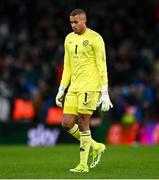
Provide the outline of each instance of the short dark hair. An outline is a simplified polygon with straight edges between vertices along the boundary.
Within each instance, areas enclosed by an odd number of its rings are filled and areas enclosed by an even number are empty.
[[[73,10],[70,14],[70,16],[75,16],[80,14],[84,14],[86,17],[86,12],[82,9],[77,9]]]

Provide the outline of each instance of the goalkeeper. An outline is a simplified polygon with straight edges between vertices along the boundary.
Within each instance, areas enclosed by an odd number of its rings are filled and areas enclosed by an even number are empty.
[[[62,126],[73,136],[80,141],[80,163],[74,169],[70,169],[71,172],[89,172],[89,167],[87,162],[89,153],[90,147],[92,148],[92,155],[93,159],[90,165],[90,168],[94,168],[100,160],[100,158],[105,149],[105,145],[97,142],[91,138],[91,133],[89,123],[92,114],[94,110],[96,110],[97,106],[101,106],[101,111],[107,111],[113,107],[109,97],[108,90],[108,84],[106,62],[105,46],[102,37],[96,32],[86,27],[86,14],[84,10],[80,9],[76,9],[70,13],[70,23],[73,31],[66,36],[64,45],[65,49],[64,62],[64,66],[62,78],[56,99],[57,106],[65,108],[63,110]],[[66,88],[68,88],[65,98],[64,97]]]

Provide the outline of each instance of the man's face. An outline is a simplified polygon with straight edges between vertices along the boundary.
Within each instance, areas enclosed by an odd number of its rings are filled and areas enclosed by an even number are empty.
[[[74,32],[79,34],[84,30],[86,22],[86,16],[82,14],[77,14],[79,15],[71,16],[70,17],[70,23],[72,28]]]

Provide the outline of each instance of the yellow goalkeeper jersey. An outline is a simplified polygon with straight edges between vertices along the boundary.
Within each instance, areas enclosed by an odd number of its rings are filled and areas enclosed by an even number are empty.
[[[76,92],[99,91],[100,91],[102,86],[106,85],[108,82],[107,75],[106,58],[105,49],[105,45],[103,40],[101,36],[96,32],[88,28],[87,28],[85,32],[84,33],[80,35],[73,32],[68,34],[65,39],[65,44],[64,42],[65,49],[64,62],[64,66],[62,78],[60,86],[67,88],[69,85],[69,91]]]

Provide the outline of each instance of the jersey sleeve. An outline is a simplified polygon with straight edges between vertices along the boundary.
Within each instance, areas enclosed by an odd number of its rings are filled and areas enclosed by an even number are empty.
[[[105,44],[102,37],[100,35],[96,35],[96,36],[93,42],[93,46],[94,50],[96,63],[98,70],[99,74],[100,82],[101,87],[105,85],[108,85],[107,67],[106,63],[106,59]]]
[[[60,85],[61,86],[65,88],[67,88],[70,82],[71,75],[70,68],[71,70],[70,66],[69,51],[68,52],[67,38],[65,39],[64,48],[65,53],[64,56],[64,65],[62,77]]]

